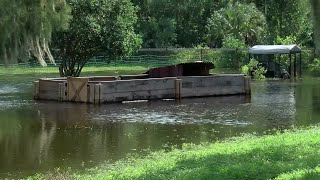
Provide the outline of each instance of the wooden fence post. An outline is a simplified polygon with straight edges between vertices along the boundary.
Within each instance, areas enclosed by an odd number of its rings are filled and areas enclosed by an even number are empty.
[[[61,83],[59,83],[59,101],[66,101],[68,97],[67,87],[67,83],[65,82]]]
[[[94,91],[95,85],[93,84],[88,84],[88,102],[94,104],[94,100],[95,90]]]
[[[181,95],[182,83],[182,79],[176,79],[175,82],[175,95],[176,99],[180,100],[181,99]]]
[[[39,94],[40,90],[39,87],[40,89],[39,82],[40,81],[34,81],[33,84],[33,89],[34,87],[33,92],[33,96],[34,100],[38,100],[39,98]]]
[[[245,94],[247,95],[251,95],[251,82],[250,77],[245,77],[245,85],[244,83],[245,87]]]
[[[101,89],[102,85],[100,82],[99,84],[95,84],[94,87],[94,104],[100,104],[101,102],[101,101],[102,96],[101,98],[102,91],[102,87]]]

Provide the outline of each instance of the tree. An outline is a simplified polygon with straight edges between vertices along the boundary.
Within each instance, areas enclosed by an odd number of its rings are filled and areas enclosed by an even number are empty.
[[[312,40],[311,36],[312,30],[312,24],[310,20],[310,4],[305,0],[272,0],[274,1],[266,0],[240,0],[241,2],[250,3],[254,3],[261,12],[265,15],[267,24],[266,39],[266,43],[273,43],[277,38],[277,36],[284,38],[288,36],[293,36],[297,37],[297,41],[302,44],[307,45],[312,45]]]
[[[161,0],[132,0],[134,4],[139,7],[138,17],[139,17],[137,30],[143,36],[143,47],[149,48],[168,47],[193,47],[203,43],[206,31],[204,27],[207,23],[207,20],[210,16],[212,11],[219,9],[226,4],[227,0],[221,0],[217,1],[211,0]]]
[[[223,39],[227,36],[231,36],[237,39],[244,39],[247,45],[251,45],[254,44],[263,38],[263,34],[265,30],[265,23],[266,23],[264,15],[256,8],[254,4],[244,4],[237,2],[233,3],[229,3],[226,7],[214,12],[208,20],[207,27],[206,25],[207,31],[207,41],[210,46],[214,46],[221,47]]]
[[[314,28],[314,38],[315,40],[316,54],[318,58],[320,55],[320,8],[320,1],[318,0],[310,0],[312,12]]]
[[[70,17],[70,10],[65,1],[66,0],[0,0],[0,45],[1,49],[0,54],[0,60],[4,60],[4,64],[17,63],[19,59],[25,59],[31,54],[35,56],[41,65],[45,66],[46,64],[44,57],[46,56],[53,63],[53,58],[50,52],[49,44],[53,30],[62,30],[67,28]]]
[[[161,48],[174,46],[176,42],[176,21],[173,15],[174,8],[172,7],[170,3],[167,3],[167,0],[147,0],[143,1],[139,0],[133,0],[133,3],[139,7],[138,16],[138,21],[136,29],[142,35],[143,41],[143,47],[148,48]]]
[[[68,31],[58,33],[55,39],[55,43],[60,50],[60,54],[62,62],[59,68],[60,74],[62,76],[79,76],[83,68],[88,60],[98,53],[102,53],[109,58],[114,58],[119,57],[133,53],[136,49],[140,47],[141,39],[134,31],[134,26],[137,20],[136,9],[129,0],[69,0],[70,5],[72,8],[72,14],[73,18],[70,23]]]

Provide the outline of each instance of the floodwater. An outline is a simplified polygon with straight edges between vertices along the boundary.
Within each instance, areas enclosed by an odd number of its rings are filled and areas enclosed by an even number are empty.
[[[3,79],[0,83],[0,179],[5,177],[18,178],[52,170],[56,168],[80,171],[107,162],[113,162],[126,157],[130,154],[138,154],[142,156],[151,151],[175,147],[179,148],[184,143],[193,143],[210,142],[247,133],[271,133],[277,130],[288,129],[295,127],[307,126],[319,123],[320,119],[320,79],[312,78],[307,78],[302,81],[292,83],[288,81],[265,81],[252,83],[252,98],[243,96],[213,97],[208,98],[186,99],[179,102],[172,100],[166,100],[146,102],[131,102],[119,104],[112,104],[97,106],[92,105],[49,102],[36,102],[31,99],[32,84],[29,78],[22,81],[11,82]]]

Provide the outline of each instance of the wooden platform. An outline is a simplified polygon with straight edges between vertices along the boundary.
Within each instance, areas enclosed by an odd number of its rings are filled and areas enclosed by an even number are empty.
[[[245,94],[249,95],[251,92],[250,79],[242,75],[221,75],[199,76],[166,77],[164,78],[148,78],[148,75],[142,74],[143,75],[115,76],[89,77],[83,77],[75,78],[71,77],[65,78],[44,78],[34,82],[34,99],[39,100],[53,100],[57,101],[91,103],[95,104],[139,100],[168,99],[176,99],[192,97],[221,96],[241,94]]]

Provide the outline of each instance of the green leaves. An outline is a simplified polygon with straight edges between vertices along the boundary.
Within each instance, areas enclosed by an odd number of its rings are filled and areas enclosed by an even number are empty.
[[[206,27],[207,31],[207,42],[217,44],[218,47],[221,46],[221,40],[230,35],[238,39],[244,39],[247,45],[252,45],[258,42],[262,39],[265,28],[266,21],[264,15],[256,8],[254,4],[244,4],[237,2],[233,3],[229,3],[227,6],[216,11],[213,14],[208,20]]]
[[[64,61],[60,67],[60,72],[61,76],[79,76],[82,69],[90,58],[95,55],[101,53],[110,58],[119,58],[119,57],[132,54],[136,49],[140,48],[141,40],[140,36],[135,33],[134,28],[135,23],[137,22],[136,9],[130,1],[131,0],[69,0],[70,5],[72,8],[72,13],[73,19],[71,20],[69,30],[65,32],[58,33],[55,39],[55,45],[61,50],[61,57]]]
[[[70,10],[64,0],[46,0],[34,1],[2,0],[0,3],[0,20],[1,18],[0,27],[0,44],[1,48],[0,55],[0,63],[10,64],[11,63],[17,63],[19,59],[26,59],[30,52],[35,56],[42,65],[46,65],[44,58],[46,55],[52,63],[53,59],[48,46],[51,38],[52,32],[55,30],[65,30],[68,26],[68,22],[70,18]]]

